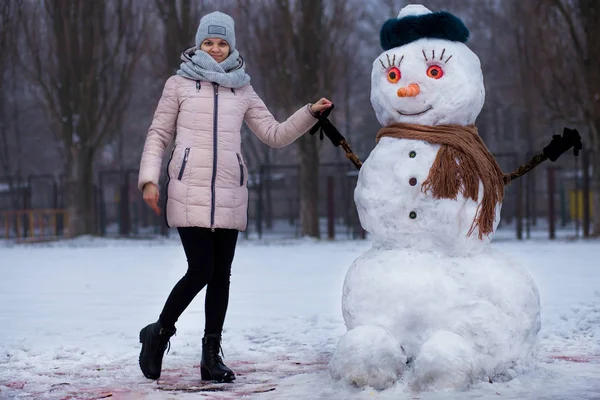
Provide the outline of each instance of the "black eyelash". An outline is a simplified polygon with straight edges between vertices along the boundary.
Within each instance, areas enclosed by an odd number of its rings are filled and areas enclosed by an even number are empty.
[[[378,60],[379,60],[381,64],[383,69],[386,70],[391,67],[394,66],[396,66],[395,59],[396,61],[396,55],[394,54],[392,59],[391,61],[388,54],[386,54],[386,55],[388,66],[386,67],[383,61],[379,58]],[[399,60],[397,67],[398,66],[399,67],[404,58],[404,54]]]
[[[444,58],[443,60],[446,49],[444,48],[440,56],[440,61],[444,61],[444,63],[448,63],[448,62],[452,57],[452,55],[448,56],[448,57],[445,61]],[[424,50],[422,50],[422,53],[426,61],[429,61]],[[435,50],[432,50],[432,61],[435,60]]]

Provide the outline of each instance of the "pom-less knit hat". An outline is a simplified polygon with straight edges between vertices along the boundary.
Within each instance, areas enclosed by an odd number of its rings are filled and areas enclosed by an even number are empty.
[[[230,50],[232,53],[236,46],[235,38],[235,24],[233,18],[230,16],[221,12],[216,11],[202,17],[197,31],[195,43],[197,48],[199,49],[201,44],[205,39],[213,37],[225,39],[230,46]]]

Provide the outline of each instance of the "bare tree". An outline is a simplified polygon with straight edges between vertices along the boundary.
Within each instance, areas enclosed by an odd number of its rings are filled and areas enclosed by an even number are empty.
[[[153,0],[158,13],[158,17],[164,26],[163,45],[163,54],[166,68],[164,76],[172,75],[181,62],[179,57],[181,52],[188,47],[194,44],[194,36],[201,16],[205,7],[205,1],[191,0]]]
[[[140,40],[146,26],[146,19],[140,5],[133,0],[92,1],[80,0],[45,0],[27,3],[29,7],[20,14],[21,26],[28,52],[19,52],[19,58],[22,68],[43,93],[42,101],[63,144],[64,152],[64,171],[71,235],[95,233],[93,161],[97,151],[116,130],[130,98],[130,85],[144,41]]]
[[[0,53],[0,165],[2,168],[2,174],[6,176],[11,174],[11,166],[12,156],[11,147],[9,143],[9,129],[7,121],[8,119],[5,93],[6,89],[5,84],[10,67],[10,64],[15,46],[16,40],[14,18],[16,8],[21,6],[21,2],[13,2],[5,1],[0,6],[0,47],[2,50]]]
[[[600,209],[600,136],[600,47],[595,41],[600,34],[600,5],[597,0],[538,0],[532,3],[521,2],[521,11],[528,10],[529,22],[525,36],[530,56],[526,59],[530,73],[528,79],[534,82],[544,104],[549,120],[578,126],[588,133],[587,137],[589,146],[594,152],[592,163],[594,172],[592,186],[595,210]],[[593,228],[594,234],[600,236],[600,218],[596,215]],[[533,14],[537,23],[531,24]]]
[[[289,115],[301,105],[309,101],[315,101],[324,96],[330,97],[337,92],[343,93],[342,83],[345,63],[353,64],[356,52],[352,52],[348,44],[352,37],[352,30],[363,8],[353,8],[352,2],[313,0],[300,1],[278,0],[267,0],[259,1],[239,0],[239,9],[246,24],[239,24],[246,29],[246,46],[249,51],[249,64],[255,78],[258,73],[259,90],[268,104],[274,105],[275,115]],[[305,135],[297,141],[300,164],[300,217],[303,235],[320,237],[318,218],[319,174],[319,144],[317,136]]]

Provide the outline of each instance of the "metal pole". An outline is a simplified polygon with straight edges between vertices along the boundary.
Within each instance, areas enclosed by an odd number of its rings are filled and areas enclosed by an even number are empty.
[[[106,236],[106,208],[104,196],[104,172],[100,171],[99,174],[99,191],[98,195],[100,227],[99,231],[101,236]]]
[[[548,167],[547,170],[548,199],[548,215],[549,239],[555,239],[556,235],[555,230],[555,206],[554,202],[555,184],[555,167]]]
[[[517,189],[516,204],[516,210],[517,214],[516,219],[516,230],[518,240],[523,240],[523,206],[524,180],[520,179],[518,183]]]
[[[590,167],[590,157],[589,150],[585,150],[582,155],[583,157],[583,209],[583,235],[585,238],[589,237],[590,229]]]
[[[122,180],[121,191],[119,202],[120,218],[119,225],[120,235],[126,236],[131,233],[131,226],[129,204],[130,206],[129,197],[129,175],[127,171],[122,170],[118,172]]]
[[[573,168],[575,179],[574,190],[574,194],[571,198],[574,203],[572,207],[574,215],[575,229],[575,237],[579,238],[580,222],[579,196],[580,187],[579,180],[579,168],[578,161],[579,157],[573,157],[574,161],[574,170]]]
[[[526,225],[526,238],[530,240],[531,234],[531,195],[530,197],[532,175],[528,175],[527,178],[525,190],[525,209],[526,215],[525,219]]]
[[[328,239],[334,239],[335,235],[335,215],[334,202],[335,204],[334,195],[334,180],[332,176],[327,176],[327,209],[328,231]]]
[[[259,238],[262,238],[262,211],[263,191],[262,189],[264,177],[264,166],[260,165],[259,169],[259,173],[257,185],[257,193],[258,195],[256,205],[256,230]]]

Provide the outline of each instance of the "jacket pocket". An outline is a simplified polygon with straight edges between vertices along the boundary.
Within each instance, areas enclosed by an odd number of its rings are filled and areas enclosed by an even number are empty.
[[[184,156],[177,179],[181,181],[185,170],[188,159],[190,148],[186,148],[185,151]]]
[[[240,186],[243,186],[244,180],[244,168],[243,164],[242,159],[239,153],[236,153],[236,154],[238,161],[240,172]]]

